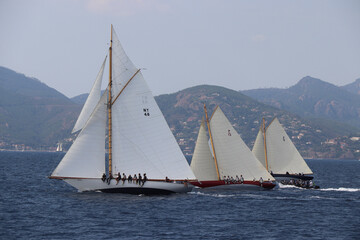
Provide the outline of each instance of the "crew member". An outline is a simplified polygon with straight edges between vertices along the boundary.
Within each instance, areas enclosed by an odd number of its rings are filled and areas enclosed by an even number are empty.
[[[104,173],[103,172],[102,178],[101,178],[104,183],[106,179],[106,174]]]

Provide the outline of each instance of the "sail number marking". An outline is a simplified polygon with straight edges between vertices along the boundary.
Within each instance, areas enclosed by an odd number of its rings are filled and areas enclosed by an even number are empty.
[[[147,108],[143,108],[144,116],[150,116],[149,109]]]

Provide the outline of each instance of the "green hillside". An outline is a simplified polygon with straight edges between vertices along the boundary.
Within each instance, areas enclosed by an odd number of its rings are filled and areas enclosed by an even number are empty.
[[[80,106],[76,104],[59,92],[47,86],[36,79],[27,77],[4,67],[0,67],[0,144],[0,148],[4,148],[8,147],[13,148],[23,149],[24,147],[40,149],[55,146],[58,141],[63,139],[69,135],[69,133],[80,110]]]
[[[328,140],[342,138],[349,139],[349,136],[360,136],[359,129],[336,122],[327,120],[309,119],[304,119],[294,114],[260,103],[245,95],[239,92],[221,87],[204,85],[186,89],[173,94],[159,95],[156,99],[170,127],[173,131],[181,147],[186,154],[192,154],[201,120],[204,115],[203,106],[205,102],[210,116],[216,106],[219,105],[229,120],[251,149],[260,125],[262,116],[269,122],[276,115],[285,128],[288,134],[303,155],[309,157],[334,157],[333,151],[328,148],[332,149],[336,146],[328,146]],[[352,150],[349,152],[347,147],[339,150],[337,153],[337,158],[344,157],[360,157],[356,150],[360,149],[359,142],[348,141],[345,145],[349,145]]]

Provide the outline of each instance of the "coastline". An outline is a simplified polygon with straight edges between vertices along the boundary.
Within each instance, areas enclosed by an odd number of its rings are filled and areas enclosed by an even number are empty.
[[[26,153],[65,153],[68,151],[61,151],[61,152],[54,150],[14,150],[4,149],[0,149],[0,152],[9,152]],[[355,159],[349,158],[320,158],[304,157],[305,160],[318,160],[316,161],[323,160],[329,160],[344,161],[348,161],[355,160],[360,161],[360,159],[353,158]],[[187,159],[188,157],[190,161],[193,155],[184,155]]]

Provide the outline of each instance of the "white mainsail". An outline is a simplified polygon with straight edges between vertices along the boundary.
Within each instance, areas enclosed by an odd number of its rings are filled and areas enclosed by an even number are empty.
[[[200,127],[198,136],[191,163],[191,168],[194,173],[196,177],[199,181],[209,181],[214,180],[218,178],[213,157],[208,143],[208,139],[206,133],[205,124],[203,119],[200,126]]]
[[[233,177],[242,175],[245,180],[253,180],[254,178],[259,180],[261,176],[264,181],[269,180],[273,181],[274,179],[256,158],[232,126],[220,108],[217,106],[210,121],[210,125],[217,159],[219,173],[222,180],[226,176],[231,176]]]
[[[105,65],[106,61],[106,56],[102,65],[95,81],[87,99],[84,105],[75,125],[72,131],[72,133],[74,133],[82,129],[85,124],[88,120],[94,109],[97,105],[101,97],[101,86],[103,75]]]
[[[313,173],[304,160],[281,125],[277,118],[274,118],[265,131],[266,135],[266,145],[267,151],[268,171],[278,174],[286,174],[287,171],[291,174],[296,174],[300,173],[307,174],[313,174]],[[252,150],[259,159],[263,158],[258,148]],[[258,139],[257,137],[255,145],[261,145],[261,143],[257,143]],[[259,139],[260,142],[264,140]]]
[[[100,80],[104,70],[104,63],[93,86],[92,90],[73,131],[81,130],[71,147],[52,174],[50,178],[61,179],[81,191],[90,191],[99,190],[105,192],[122,192],[138,194],[166,193],[171,192],[190,192],[193,186],[181,181],[165,181],[166,177],[172,180],[195,180],[195,176],[181,151],[139,69],[135,67],[125,53],[112,27],[111,31],[112,39],[110,47],[110,71],[108,90],[97,100],[101,84]],[[148,181],[140,183],[131,181],[125,181],[120,185],[118,181],[112,180],[111,175],[116,176],[118,172],[130,174],[146,173]],[[105,172],[105,131],[108,126],[109,140],[109,173],[107,181],[103,181],[102,177]]]
[[[90,117],[65,156],[51,175],[53,177],[60,177],[91,178],[99,178],[105,171],[105,139],[106,117],[106,110],[107,94],[104,93]]]
[[[115,101],[112,107],[112,130],[113,134],[112,159],[112,166],[114,175],[118,172],[128,174],[146,173],[149,179],[165,179],[165,177],[172,179],[196,179],[168,126],[168,125],[142,75],[132,63],[125,53],[114,31],[113,32],[113,97]]]

